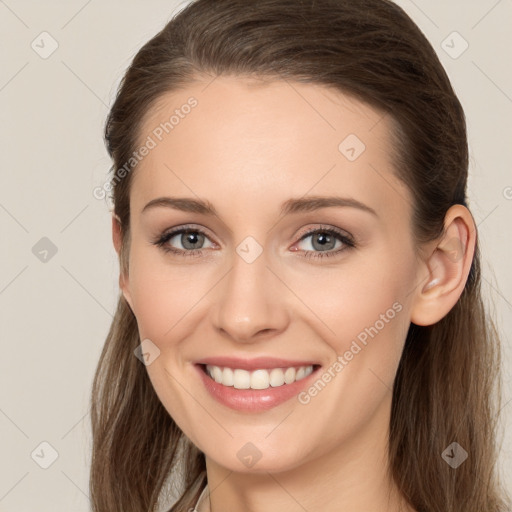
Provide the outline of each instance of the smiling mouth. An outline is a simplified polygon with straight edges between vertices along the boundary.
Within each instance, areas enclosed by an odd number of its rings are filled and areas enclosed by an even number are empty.
[[[262,390],[290,385],[308,376],[320,367],[320,365],[310,365],[291,367],[264,369],[259,369],[252,371],[242,369],[201,364],[202,371],[218,384],[240,390]]]

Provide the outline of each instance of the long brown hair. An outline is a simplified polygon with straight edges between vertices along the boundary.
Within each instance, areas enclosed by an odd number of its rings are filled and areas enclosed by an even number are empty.
[[[423,34],[401,8],[387,0],[197,0],[189,4],[137,53],[123,79],[106,123],[105,138],[112,161],[112,201],[122,229],[121,271],[129,272],[130,214],[129,193],[135,167],[126,171],[126,165],[140,141],[143,119],[164,93],[182,88],[200,76],[232,75],[304,82],[332,87],[372,106],[390,118],[395,145],[392,149],[396,174],[412,191],[414,236],[418,245],[442,235],[445,212],[454,204],[467,205],[468,149],[464,111],[435,52]],[[394,385],[389,438],[390,471],[404,497],[418,512],[504,512],[509,500],[500,485],[497,464],[498,409],[501,401],[500,348],[496,329],[482,301],[478,242],[467,282],[459,301],[441,321],[431,326],[410,325]],[[176,484],[179,499],[170,510],[183,512],[193,507],[206,481],[204,456],[180,430],[156,396],[144,366],[133,354],[140,342],[136,319],[122,294],[94,378],[91,401],[93,443],[90,490],[93,512],[154,512],[168,477]],[[443,460],[441,453],[455,440],[469,453],[468,459],[455,470]]]

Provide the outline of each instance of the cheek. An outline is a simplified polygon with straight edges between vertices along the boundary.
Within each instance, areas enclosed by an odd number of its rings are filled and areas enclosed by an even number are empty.
[[[371,368],[382,372],[382,379],[388,384],[393,382],[409,323],[408,309],[409,305],[408,295],[413,286],[414,276],[414,268],[411,257],[404,254],[398,258],[393,250],[374,252],[372,258],[357,264],[330,271],[323,270],[312,275],[302,275],[300,280],[296,275],[294,290],[303,300],[310,310],[309,317],[314,328],[333,349],[333,360],[338,356],[342,356],[344,360],[342,364],[361,369]]]
[[[173,419],[181,428],[190,431],[190,425],[194,425],[194,415],[198,413],[191,408],[189,395],[183,392],[183,382],[191,377],[184,374],[183,362],[181,358],[180,345],[181,340],[185,339],[194,320],[195,308],[207,291],[206,282],[190,267],[182,267],[166,265],[162,258],[155,254],[155,250],[136,247],[131,254],[129,286],[141,341],[148,339],[159,349],[158,355],[146,369],[154,390],[158,397]],[[194,275],[193,281],[190,274]]]
[[[349,438],[361,430],[362,426],[370,424],[373,415],[382,414],[389,402],[409,323],[408,306],[405,300],[410,288],[407,277],[413,271],[389,255],[375,260],[375,265],[368,264],[356,270],[351,267],[351,272],[340,271],[339,275],[327,274],[322,278],[308,277],[299,293],[307,299],[307,304],[319,305],[314,312],[315,330],[332,349],[330,360],[318,378],[298,399],[306,411],[315,411],[323,421],[308,426],[312,434],[322,438],[326,444],[339,442],[340,438]]]
[[[201,270],[189,266],[167,265],[164,258],[156,252],[156,249],[135,247],[131,255],[130,266],[129,287],[135,315],[137,319],[141,338],[148,338],[158,343],[165,339],[172,339],[172,330],[182,325],[181,321],[193,313],[194,307],[206,294],[208,290],[208,283],[202,276]]]

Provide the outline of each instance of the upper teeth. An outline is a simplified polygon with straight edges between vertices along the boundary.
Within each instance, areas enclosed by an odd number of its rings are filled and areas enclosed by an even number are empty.
[[[313,365],[303,366],[297,368],[291,367],[284,369],[280,368],[266,369],[259,369],[251,372],[241,369],[223,368],[212,365],[206,365],[206,369],[211,378],[217,382],[225,386],[232,386],[237,389],[266,389],[270,386],[277,387],[297,381],[311,374],[313,370]]]

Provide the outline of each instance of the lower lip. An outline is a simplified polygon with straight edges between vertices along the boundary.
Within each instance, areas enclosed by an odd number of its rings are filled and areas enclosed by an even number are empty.
[[[309,375],[300,380],[290,384],[285,384],[278,387],[271,387],[262,390],[246,389],[237,389],[232,386],[225,386],[218,383],[206,374],[202,365],[195,365],[200,377],[206,388],[213,398],[222,404],[233,409],[248,412],[259,412],[271,409],[289,400],[300,393],[303,389],[309,385],[313,377],[316,377],[319,367],[318,367]]]

